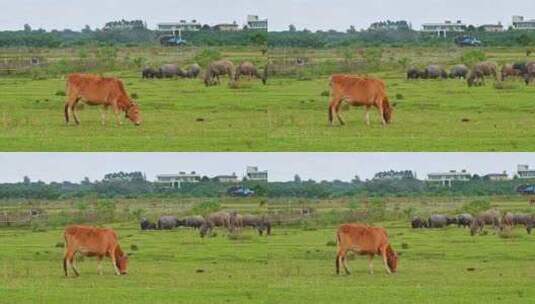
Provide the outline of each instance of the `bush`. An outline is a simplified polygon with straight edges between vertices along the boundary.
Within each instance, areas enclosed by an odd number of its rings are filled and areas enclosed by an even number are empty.
[[[205,201],[192,208],[192,213],[194,214],[205,215],[214,212],[219,211],[221,208],[221,203],[218,201]]]
[[[472,214],[476,214],[480,212],[485,211],[491,208],[491,205],[489,201],[483,200],[477,200],[465,204],[461,207],[460,211]]]
[[[223,57],[219,51],[212,49],[205,49],[202,51],[194,57],[195,62],[196,62],[201,66],[206,68],[211,62],[218,60],[219,60]]]
[[[479,50],[472,50],[470,51],[466,51],[461,57],[461,62],[469,66],[471,66],[479,62],[481,62],[487,60],[485,53]]]

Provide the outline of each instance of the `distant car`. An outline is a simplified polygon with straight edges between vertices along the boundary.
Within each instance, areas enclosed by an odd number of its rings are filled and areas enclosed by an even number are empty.
[[[174,36],[162,36],[164,37],[160,37],[160,41],[161,45],[166,46],[182,46],[187,45],[187,41],[181,38]]]
[[[476,38],[471,36],[460,36],[455,39],[455,42],[458,46],[463,47],[477,47],[482,45],[482,42]]]
[[[527,194],[532,195],[530,194],[535,194],[535,185],[522,185],[518,187],[517,187],[516,191],[521,194]]]
[[[227,192],[229,195],[239,197],[248,197],[256,195],[254,194],[256,193],[252,190],[251,189],[239,186],[235,186],[237,187],[231,187]]]

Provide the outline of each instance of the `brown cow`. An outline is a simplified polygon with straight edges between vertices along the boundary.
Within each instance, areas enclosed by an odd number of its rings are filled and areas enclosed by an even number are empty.
[[[354,106],[364,106],[366,109],[365,119],[368,126],[370,124],[369,117],[369,109],[373,106],[378,108],[382,121],[383,126],[390,122],[393,110],[390,105],[388,97],[386,93],[385,83],[381,80],[377,79],[348,75],[333,75],[330,79],[330,84],[331,90],[330,94],[329,115],[329,121],[332,126],[333,120],[333,116],[336,115],[341,125],[345,124],[339,112],[343,100]]]
[[[231,82],[235,79],[235,69],[234,65],[231,61],[225,60],[218,60],[210,63],[205,73],[204,82],[206,86],[219,85],[220,83],[220,76],[228,75]]]
[[[122,81],[116,78],[110,78],[89,74],[72,74],[68,76],[67,85],[67,94],[68,98],[65,104],[65,118],[67,125],[69,122],[69,109],[72,113],[76,124],[80,124],[76,112],[76,104],[80,101],[92,106],[102,105],[105,109],[102,113],[102,123],[105,124],[105,114],[107,109],[111,106],[117,119],[117,123],[121,124],[119,117],[120,110],[126,113],[126,118],[131,120],[137,127],[142,122],[139,107],[127,94]]]
[[[75,265],[75,257],[76,253],[90,257],[97,257],[98,263],[97,270],[102,275],[101,262],[104,257],[110,257],[114,268],[117,275],[123,275],[127,274],[127,266],[128,258],[119,246],[117,234],[111,229],[105,229],[88,226],[74,225],[66,228],[64,232],[65,246],[65,253],[63,263],[64,272],[66,277],[68,277],[68,265],[72,268],[76,276],[79,276],[79,272]]]
[[[223,227],[228,229],[231,230],[230,218],[230,214],[227,212],[221,211],[210,214],[206,218],[207,221],[213,223],[214,226],[219,227]]]
[[[341,262],[343,264],[346,274],[351,274],[346,263],[346,256],[349,250],[358,254],[369,256],[369,270],[372,275],[373,267],[372,260],[375,255],[381,255],[383,258],[384,266],[387,273],[397,272],[398,256],[392,248],[389,242],[386,230],[384,228],[374,227],[362,224],[344,224],[339,227],[337,231],[337,245],[338,249],[336,259],[336,273],[339,274],[339,267]]]

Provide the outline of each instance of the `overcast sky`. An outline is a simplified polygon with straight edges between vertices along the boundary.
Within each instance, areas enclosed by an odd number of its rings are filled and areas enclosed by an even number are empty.
[[[192,1],[160,0],[69,0],[0,0],[0,30],[21,29],[26,22],[34,28],[57,29],[81,29],[87,24],[93,28],[97,27],[101,28],[107,21],[125,19],[143,19],[153,29],[158,22],[177,21],[181,19],[196,19],[205,24],[236,21],[243,25],[247,14],[255,14],[269,18],[271,30],[284,30],[291,24],[295,24],[298,29],[307,28],[312,30],[323,29],[346,30],[351,24],[359,28],[365,28],[374,21],[403,19],[411,22],[415,28],[419,28],[421,23],[460,19],[469,24],[495,23],[499,21],[507,25],[511,23],[512,15],[524,15],[535,18],[535,1],[531,0],[498,1],[484,0],[378,0],[371,1],[353,0],[196,0]]]
[[[239,177],[243,176],[247,165],[259,166],[261,170],[269,170],[269,181],[282,181],[293,180],[294,174],[299,174],[302,179],[327,180],[339,179],[349,181],[357,174],[363,179],[372,178],[375,172],[392,169],[416,171],[419,178],[425,178],[427,173],[466,169],[473,174],[500,173],[506,169],[511,175],[519,164],[535,165],[535,153],[0,153],[0,182],[18,182],[28,175],[32,180],[53,181],[67,181],[79,182],[86,176],[93,180],[102,179],[105,174],[120,171],[143,171],[149,180],[154,180],[157,174],[176,173],[180,171],[196,171],[202,175],[210,176],[236,173]]]

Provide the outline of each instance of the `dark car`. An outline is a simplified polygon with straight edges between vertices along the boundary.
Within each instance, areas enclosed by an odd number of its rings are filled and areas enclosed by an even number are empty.
[[[248,188],[239,186],[235,186],[237,187],[231,187],[227,192],[230,196],[243,197],[248,197],[256,195],[254,194],[256,193],[252,190]]]
[[[457,45],[461,47],[477,47],[482,45],[482,42],[476,38],[471,36],[460,36],[455,39],[456,46]]]

